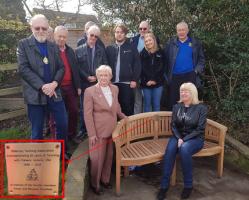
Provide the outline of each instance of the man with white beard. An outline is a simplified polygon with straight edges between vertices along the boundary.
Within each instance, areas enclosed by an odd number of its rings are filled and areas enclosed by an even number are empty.
[[[46,110],[52,113],[54,117],[56,125],[56,139],[66,140],[67,132],[67,116],[65,106],[60,91],[59,86],[64,74],[64,67],[59,55],[59,49],[55,44],[47,40],[48,29],[49,27],[48,21],[44,15],[36,15],[31,19],[30,23],[32,34],[30,37],[20,40],[18,45],[17,54],[19,72],[22,78],[23,92],[24,99],[27,107],[28,116],[32,126],[31,131],[31,139],[43,139],[43,127]]]

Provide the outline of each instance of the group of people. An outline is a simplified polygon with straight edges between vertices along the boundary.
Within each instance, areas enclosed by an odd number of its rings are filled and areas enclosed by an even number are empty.
[[[90,151],[91,185],[94,192],[99,195],[103,193],[102,188],[111,188],[110,179],[113,156],[113,149],[111,135],[116,125],[118,119],[124,119],[131,115],[143,112],[159,111],[163,88],[166,83],[168,111],[173,109],[172,120],[172,136],[167,147],[164,159],[163,177],[160,191],[157,196],[158,200],[164,199],[169,186],[169,180],[177,153],[181,154],[184,179],[184,189],[181,198],[188,198],[192,190],[192,160],[191,156],[202,148],[207,111],[205,106],[199,102],[197,89],[201,86],[200,76],[204,69],[204,56],[201,44],[198,40],[189,36],[188,26],[184,21],[176,25],[177,37],[170,40],[162,49],[158,38],[151,31],[148,21],[142,21],[139,25],[139,34],[132,38],[126,38],[129,29],[123,24],[116,24],[113,30],[115,41],[112,45],[106,47],[100,38],[100,28],[93,22],[86,23],[84,36],[78,40],[76,50],[67,45],[68,31],[65,26],[56,26],[53,35],[49,37],[49,24],[46,16],[38,14],[32,17],[30,24],[32,33],[30,37],[23,39],[19,42],[17,52],[19,71],[22,78],[24,99],[27,106],[28,117],[31,123],[31,139],[43,139],[43,129],[44,123],[49,112],[55,124],[56,130],[56,139],[63,139],[67,145],[67,140],[77,139],[76,135],[78,119],[78,99],[80,99],[80,133],[84,138],[87,132],[89,139],[89,148],[95,151]],[[94,148],[99,145],[102,148]]]

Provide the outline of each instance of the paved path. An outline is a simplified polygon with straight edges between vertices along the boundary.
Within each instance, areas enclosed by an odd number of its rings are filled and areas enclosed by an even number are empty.
[[[195,200],[249,200],[249,175],[241,173],[232,167],[226,164],[224,171],[224,176],[220,179],[216,177],[216,165],[215,167],[216,160],[211,158],[198,158],[194,160],[194,189],[190,199]],[[122,193],[120,197],[115,196],[115,189],[109,190],[105,190],[105,194],[101,196],[97,196],[89,190],[86,196],[87,196],[86,200],[147,200],[154,200],[158,189],[160,184],[160,177],[161,165],[159,164],[157,165],[152,165],[144,167],[134,174],[129,176],[128,178],[121,178],[121,191]],[[180,199],[180,195],[183,185],[181,172],[179,167],[177,170],[177,185],[169,189],[167,197],[168,200],[176,200]],[[114,178],[114,174],[112,178],[113,185],[115,185]]]

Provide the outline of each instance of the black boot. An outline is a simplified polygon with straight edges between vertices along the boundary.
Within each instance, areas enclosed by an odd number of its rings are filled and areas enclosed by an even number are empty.
[[[193,188],[184,188],[181,194],[181,199],[188,199],[190,196]]]
[[[167,190],[169,189],[165,188],[167,189],[160,188],[160,189],[157,195],[157,200],[163,200],[166,198]]]

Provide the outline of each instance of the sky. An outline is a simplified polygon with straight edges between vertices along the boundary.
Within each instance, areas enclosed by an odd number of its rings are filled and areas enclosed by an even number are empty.
[[[79,0],[70,0],[69,2],[64,4],[64,7],[60,10],[66,12],[75,13],[77,9],[77,1]],[[81,12],[79,13],[84,14],[91,14],[96,15],[96,12],[94,12],[91,5],[87,5],[81,8]],[[34,0],[27,0],[27,3],[31,10],[33,9],[34,5]],[[47,0],[47,2],[51,1],[52,0]]]

